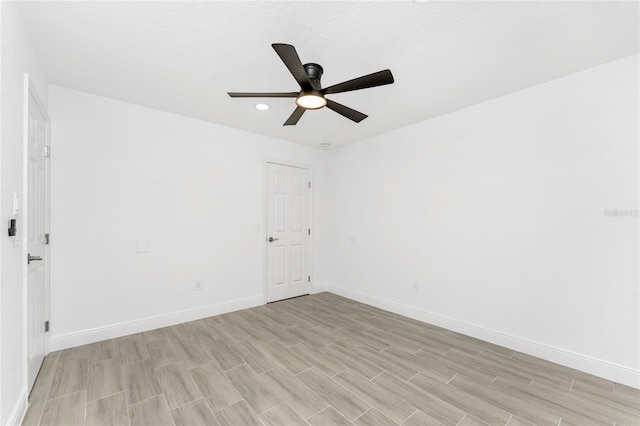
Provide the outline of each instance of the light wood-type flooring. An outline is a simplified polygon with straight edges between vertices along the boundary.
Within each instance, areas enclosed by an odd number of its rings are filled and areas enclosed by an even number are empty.
[[[65,350],[47,356],[30,398],[31,404],[23,424],[28,425],[304,425],[457,425],[464,426],[487,425],[640,425],[640,394],[638,390],[328,293],[321,293]]]

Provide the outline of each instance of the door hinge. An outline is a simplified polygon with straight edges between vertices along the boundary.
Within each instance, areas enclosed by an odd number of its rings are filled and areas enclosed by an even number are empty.
[[[46,322],[45,320],[45,332],[49,332],[50,324],[48,319]]]
[[[48,233],[44,234],[44,237],[45,245],[49,245],[50,243],[50,235],[51,234]]]
[[[308,276],[308,282],[310,282],[311,278],[312,277]]]
[[[44,146],[43,149],[43,156],[48,158],[50,157],[50,153],[51,151],[50,146]]]
[[[311,183],[309,180],[308,184],[308,188],[311,188]]]
[[[308,229],[308,235],[311,235],[311,231],[312,230]]]

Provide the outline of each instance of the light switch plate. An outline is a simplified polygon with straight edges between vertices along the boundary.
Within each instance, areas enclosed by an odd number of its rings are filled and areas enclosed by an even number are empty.
[[[18,193],[13,192],[13,211],[12,215],[15,216],[17,215],[20,210],[20,201]]]

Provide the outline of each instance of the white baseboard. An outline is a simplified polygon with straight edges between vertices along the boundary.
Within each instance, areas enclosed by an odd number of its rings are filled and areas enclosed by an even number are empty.
[[[265,301],[264,296],[256,297],[219,304],[196,309],[182,311],[105,326],[57,336],[52,336],[50,340],[50,350],[54,351],[132,334],[204,318],[221,314],[263,305]]]
[[[21,424],[25,416],[28,405],[28,399],[27,390],[24,386],[16,403],[7,420],[6,425],[17,426]]]
[[[311,294],[315,294],[328,291],[327,290],[328,284],[325,282],[321,282],[323,283],[312,283]]]
[[[441,327],[543,359],[636,388],[640,388],[640,371],[635,369],[569,351],[563,349],[524,339],[447,317],[435,314],[413,307],[401,304],[335,285],[328,284],[326,291],[408,317]]]

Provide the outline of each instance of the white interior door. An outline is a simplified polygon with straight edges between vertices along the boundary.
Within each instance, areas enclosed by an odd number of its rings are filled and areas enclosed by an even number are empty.
[[[25,197],[26,221],[27,271],[27,359],[27,377],[29,389],[32,387],[46,354],[45,324],[47,312],[48,252],[47,248],[48,208],[48,150],[49,122],[47,114],[32,88],[29,87],[27,121],[27,173]]]
[[[267,170],[267,254],[267,302],[277,301],[310,293],[311,280],[310,273],[310,191],[309,170],[301,168],[272,163],[267,163]]]

